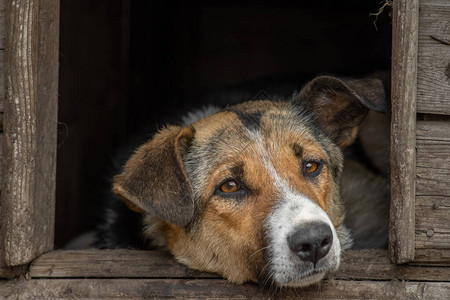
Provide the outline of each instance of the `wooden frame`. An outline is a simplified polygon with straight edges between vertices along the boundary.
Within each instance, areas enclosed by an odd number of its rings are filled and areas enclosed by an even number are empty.
[[[58,66],[59,0],[18,0],[13,3],[5,0],[0,0],[0,133],[2,165],[0,164],[1,193],[0,202],[0,277],[7,278],[26,273],[24,278],[0,282],[1,296],[25,298],[32,297],[45,298],[62,297],[65,293],[82,298],[145,297],[199,298],[203,297],[256,299],[275,296],[273,291],[260,289],[254,284],[231,285],[217,275],[195,271],[181,265],[163,251],[108,250],[53,251],[54,207]],[[417,81],[417,71],[419,0],[396,0],[393,7],[392,130],[391,150],[392,180],[392,202],[389,252],[376,250],[345,252],[341,269],[317,287],[298,290],[285,290],[275,295],[290,298],[302,297],[337,298],[396,298],[418,297],[444,299],[450,296],[450,270],[445,250],[416,249],[418,244],[444,243],[448,240],[430,241],[417,235],[417,230],[427,232],[429,227],[447,229],[444,210],[426,217],[431,224],[417,220],[416,213],[427,213],[415,201],[424,195],[421,203],[432,200],[423,189],[424,185],[420,178],[416,180],[416,170],[424,167],[420,163],[431,158],[436,159],[436,164],[449,166],[446,158],[435,154],[450,147],[450,139],[445,133],[450,129],[448,120],[418,122],[416,131],[416,105],[423,113],[439,113],[431,109],[431,105],[416,100],[416,95],[424,91],[423,84]],[[437,138],[445,144],[433,143]],[[426,0],[439,3],[443,0]],[[396,265],[390,262],[408,264]]]
[[[415,241],[415,177],[416,165],[415,143],[417,67],[419,0],[394,0],[393,16],[392,87],[391,95],[392,105],[391,136],[391,199],[389,243],[389,251],[391,259],[394,263],[405,263],[414,259]]]
[[[260,289],[256,284],[233,285],[228,283],[218,275],[196,271],[179,264],[165,251],[111,250],[81,250],[79,251],[56,251],[43,255],[32,263],[28,274],[30,280],[16,280],[3,284],[4,296],[26,298],[30,297],[45,298],[62,297],[69,291],[68,295],[88,299],[108,299],[120,296],[131,298],[163,298],[168,297],[172,298],[193,299],[206,298],[229,299],[235,298],[256,299],[271,298],[275,296],[286,298],[318,298],[322,299],[351,298],[381,298],[386,299],[415,297],[431,299],[445,299],[449,292],[450,284],[441,283],[448,280],[448,269],[437,267],[408,266],[398,266],[390,264],[386,251],[371,250],[367,251],[350,251],[346,253],[341,270],[319,286],[302,289],[278,291]]]
[[[5,55],[4,59],[6,92],[4,106],[2,149],[2,172],[9,175],[3,177],[1,189],[1,217],[2,223],[0,236],[3,243],[1,249],[1,258],[7,266],[20,266],[28,263],[37,256],[53,249],[54,211],[54,202],[56,154],[57,99],[58,77],[59,1],[18,0],[6,3],[6,24]]]

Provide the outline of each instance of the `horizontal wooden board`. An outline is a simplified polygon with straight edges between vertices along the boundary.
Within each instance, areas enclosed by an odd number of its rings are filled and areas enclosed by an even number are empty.
[[[448,231],[439,232],[438,230],[431,230],[424,231],[416,230],[416,248],[434,249],[438,250],[441,249],[449,249],[450,241],[450,232]]]
[[[33,262],[29,270],[31,278],[164,278],[220,278],[220,276],[210,273],[195,271],[177,263],[171,255],[164,251],[114,250],[105,250],[91,249],[89,250],[78,250],[56,251],[42,255]],[[397,265],[390,264],[386,250],[364,250],[362,251],[349,251],[344,254],[340,270],[329,278],[338,279],[363,279],[384,280],[399,279],[437,281],[450,281],[450,268]]]
[[[181,265],[175,261],[169,253],[162,251],[150,251],[128,250],[121,249],[113,250],[104,250],[92,249],[90,250],[77,250],[55,251],[45,254],[37,258],[32,264],[30,268],[30,275],[33,277],[51,277],[55,278],[72,277],[122,277],[131,278],[135,277],[148,278],[154,277],[169,278],[188,277],[211,278],[220,278],[220,276],[209,273],[196,271]]]
[[[450,114],[450,52],[448,42],[450,38],[450,1],[420,1],[419,25],[418,68],[417,91],[417,109],[418,113]]]
[[[10,299],[75,299],[117,299],[121,298],[132,299],[162,298],[181,299],[269,299],[277,298],[286,299],[440,299],[448,299],[450,295],[450,283],[436,282],[411,282],[391,281],[385,282],[363,281],[330,281],[322,283],[319,287],[315,286],[302,289],[285,289],[278,291],[260,288],[254,284],[232,285],[222,279],[203,279],[191,280],[169,279],[90,279],[34,280],[17,279],[7,282],[0,282],[0,296]]]
[[[416,172],[416,195],[421,196],[441,196],[450,197],[450,170],[445,168],[431,168],[417,167]]]
[[[427,264],[431,264],[437,266],[445,266],[448,268],[450,264],[450,249],[416,249],[415,254],[415,263],[421,264],[425,263]]]

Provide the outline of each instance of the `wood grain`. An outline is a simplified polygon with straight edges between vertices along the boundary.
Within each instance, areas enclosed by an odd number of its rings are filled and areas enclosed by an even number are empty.
[[[422,263],[430,264],[438,266],[444,266],[448,267],[450,264],[450,250],[448,249],[416,249],[416,252],[415,263],[424,264]]]
[[[442,253],[429,258],[429,261],[435,261],[440,257],[449,264],[449,259],[444,252],[450,251],[450,161],[449,157],[450,149],[450,121],[417,121],[417,155],[416,196],[416,249],[429,249],[436,251],[442,251]],[[421,255],[421,261],[426,261],[426,257]]]
[[[0,49],[0,113],[4,111],[4,107],[5,89],[5,79],[4,60],[4,54],[5,50],[4,49]]]
[[[53,249],[56,140],[57,110],[58,61],[59,15],[59,1],[19,0],[7,3],[6,42],[5,65],[6,88],[3,148],[3,172],[8,175],[3,178],[2,185],[1,202],[2,240],[6,265],[13,266],[26,264],[38,255]]]
[[[0,133],[0,192],[1,194],[1,190],[3,175],[3,166],[2,162],[3,156],[3,135],[4,134]],[[0,112],[0,124],[1,122],[2,116]],[[0,210],[1,208],[1,201],[0,203]]]
[[[450,46],[442,41],[450,40],[450,2],[446,1],[421,1],[419,19],[420,26],[419,31],[418,66],[417,95],[417,111],[421,113],[444,114],[450,114]]]
[[[42,255],[33,262],[29,270],[31,278],[158,278],[220,278],[220,275],[192,270],[180,264],[167,252],[161,251],[115,250],[102,250],[92,249],[90,250],[56,251]],[[337,279],[352,279],[387,280],[398,279],[405,280],[450,281],[450,268],[397,265],[390,264],[386,250],[364,250],[362,251],[349,251],[344,254],[340,270],[335,274],[331,275],[330,278]]]
[[[4,106],[5,88],[4,67],[4,60],[5,40],[6,19],[5,16],[6,16],[5,11],[5,1],[7,0],[0,0],[0,112],[4,112]]]
[[[220,278],[219,275],[203,272],[196,271],[177,263],[169,253],[162,251],[150,251],[128,250],[121,249],[113,250],[104,250],[92,249],[90,250],[77,250],[55,251],[42,255],[33,262],[30,268],[30,275],[33,277],[51,277],[55,278],[74,277],[104,277],[149,278],[153,277],[170,278],[194,277],[205,278]]]
[[[18,279],[7,282],[0,282],[0,295],[9,299],[56,299],[115,299],[119,298],[134,299],[162,298],[181,299],[312,299],[448,299],[450,295],[450,282],[413,282],[391,281],[384,282],[364,281],[329,281],[322,283],[319,287],[315,286],[302,289],[285,289],[278,291],[260,288],[254,284],[232,285],[224,280],[218,279],[203,279],[191,280],[169,279],[85,279],[33,280]]]
[[[414,260],[415,243],[414,238],[415,204],[415,148],[416,95],[417,67],[418,14],[419,8],[419,0],[399,0],[393,2],[393,34],[392,57],[392,90],[391,95],[392,99],[391,140],[391,200],[389,242],[389,251],[391,260],[396,263],[403,263]]]
[[[5,34],[6,25],[6,21],[5,23],[6,17],[5,6],[6,0],[0,0],[0,50],[3,49],[5,49],[5,39],[6,33]]]
[[[27,266],[25,265],[20,265],[22,266],[6,267],[0,267],[0,278],[3,279],[10,279],[18,276],[25,273],[27,269]],[[1,250],[0,252],[1,254]]]

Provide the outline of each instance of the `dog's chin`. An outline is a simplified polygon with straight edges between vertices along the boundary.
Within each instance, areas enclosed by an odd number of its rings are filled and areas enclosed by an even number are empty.
[[[306,276],[295,279],[286,283],[278,283],[278,286],[283,287],[285,287],[296,288],[309,286],[317,283],[321,281],[324,277],[326,273],[324,272],[315,272]]]

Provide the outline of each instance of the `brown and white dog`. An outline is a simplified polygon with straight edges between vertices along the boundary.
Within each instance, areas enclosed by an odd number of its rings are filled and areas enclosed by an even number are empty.
[[[218,273],[233,283],[250,281],[279,286],[305,286],[319,281],[328,273],[339,269],[342,251],[352,246],[352,236],[343,222],[347,211],[348,224],[359,224],[361,231],[357,234],[360,245],[380,246],[386,242],[386,218],[378,219],[374,211],[388,191],[385,182],[376,178],[358,186],[359,178],[352,178],[351,174],[345,178],[345,191],[360,190],[359,195],[348,203],[356,207],[346,208],[340,194],[340,187],[344,164],[343,149],[353,143],[357,135],[359,125],[370,110],[386,111],[382,82],[373,79],[345,80],[323,75],[314,79],[288,101],[274,101],[264,100],[241,103],[200,118],[184,126],[168,126],[156,134],[150,141],[138,148],[125,165],[121,173],[114,178],[113,191],[131,209],[142,214],[143,237],[151,240],[153,246],[166,247],[178,261],[194,269]],[[369,212],[360,212],[365,206],[369,206]],[[369,228],[363,228],[365,223],[371,223]],[[379,215],[385,214],[385,210],[381,209]]]

